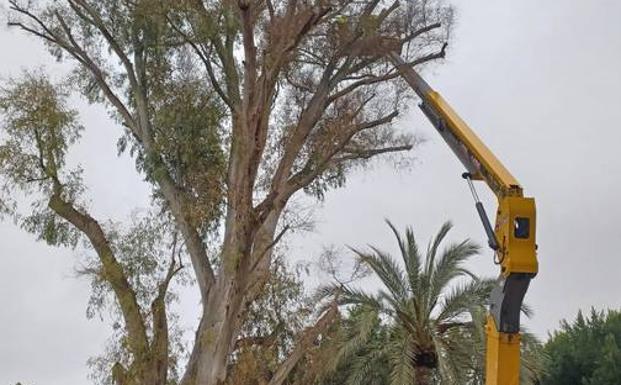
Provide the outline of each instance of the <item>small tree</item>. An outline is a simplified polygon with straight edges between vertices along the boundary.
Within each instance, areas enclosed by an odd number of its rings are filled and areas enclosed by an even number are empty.
[[[468,240],[440,248],[451,227],[451,223],[445,223],[429,244],[425,253],[421,253],[411,228],[407,228],[404,238],[389,221],[388,223],[399,244],[402,264],[392,259],[390,255],[373,246],[370,253],[354,250],[360,263],[371,269],[385,287],[374,294],[340,283],[322,288],[319,292],[321,297],[334,296],[341,305],[355,305],[353,315],[346,320],[341,331],[330,345],[333,352],[327,352],[330,370],[346,371],[340,374],[348,384],[369,384],[398,385],[457,384],[484,385],[486,303],[495,281],[476,277],[464,267],[465,262],[479,251],[479,247]],[[522,332],[522,366],[521,383],[525,385],[536,384],[543,370],[541,344],[531,333]],[[375,368],[379,365],[387,365],[389,374]],[[523,310],[528,317],[532,312],[525,306]],[[381,317],[387,322],[379,326]],[[325,380],[324,384],[331,384],[331,380]]]
[[[450,223],[445,223],[430,244],[425,254],[421,253],[412,230],[407,228],[404,239],[393,225],[389,223],[398,243],[404,269],[386,253],[374,247],[370,253],[355,250],[360,261],[372,269],[384,286],[376,295],[350,287],[339,285],[331,286],[322,290],[323,294],[336,295],[342,305],[353,304],[369,314],[361,320],[381,314],[391,320],[391,330],[383,349],[391,366],[390,383],[394,385],[427,385],[435,383],[436,379],[444,383],[464,383],[471,377],[473,368],[473,357],[478,355],[481,327],[473,322],[471,314],[483,307],[493,282],[475,278],[464,266],[464,262],[479,251],[479,247],[468,240],[447,246],[440,252],[440,247],[451,227]],[[368,374],[355,371],[351,375],[362,379]],[[352,369],[368,368],[368,365],[352,365]],[[457,279],[467,280],[451,288]]]

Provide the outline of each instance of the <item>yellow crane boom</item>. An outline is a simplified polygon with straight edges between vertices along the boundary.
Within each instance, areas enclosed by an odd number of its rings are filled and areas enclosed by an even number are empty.
[[[419,106],[467,170],[463,175],[467,180],[475,198],[477,210],[487,234],[489,244],[495,254],[495,261],[500,267],[500,276],[491,296],[486,328],[487,339],[486,346],[486,385],[519,385],[520,359],[520,315],[523,299],[532,278],[537,274],[538,268],[536,253],[536,212],[534,198],[524,197],[522,188],[516,179],[439,94],[407,63],[396,53],[389,53],[388,57],[400,74],[418,95],[422,99]],[[498,198],[498,204],[495,226],[492,227],[473,186],[472,180],[485,182]]]

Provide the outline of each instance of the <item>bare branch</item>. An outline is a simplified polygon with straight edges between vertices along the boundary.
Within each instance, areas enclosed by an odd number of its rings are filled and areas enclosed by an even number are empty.
[[[402,40],[402,43],[405,43],[411,41],[415,39],[419,36],[425,33],[429,32],[433,30],[441,27],[441,23],[439,22],[438,22],[421,28],[411,33]]]
[[[393,146],[381,148],[374,149],[370,149],[358,151],[352,151],[347,155],[341,156],[334,159],[335,163],[359,159],[368,159],[375,156],[382,154],[399,152],[412,150],[413,145],[409,145]]]
[[[252,266],[249,270],[250,272],[254,271],[257,266],[263,261],[265,257],[280,241],[286,233],[286,232],[290,230],[290,226],[286,225],[276,236],[272,242],[266,247],[264,249],[259,255],[254,262]]]
[[[291,177],[287,182],[287,188],[284,193],[288,196],[301,189],[307,186],[318,176],[331,167],[345,160],[364,159],[390,151],[378,152],[376,154],[368,153],[363,154],[357,157],[341,157],[335,158],[336,155],[344,149],[354,135],[362,131],[384,125],[389,123],[398,116],[398,111],[395,111],[385,116],[375,120],[360,123],[351,128],[347,134],[338,143],[327,149],[324,148],[322,156],[314,168],[309,163],[300,171]],[[410,146],[392,147],[397,151],[409,150],[413,147],[409,145]]]
[[[78,45],[63,18],[57,12],[56,15],[65,34],[68,41],[50,29],[41,19],[31,12],[21,6],[14,0],[10,0],[11,5],[10,9],[20,14],[33,21],[41,30],[36,29],[19,22],[12,22],[10,25],[19,27],[25,31],[33,34],[59,46],[65,50],[79,62],[91,71],[96,81],[110,102],[117,110],[123,118],[128,126],[135,130],[136,128],[136,123],[129,111],[119,97],[114,93],[109,85],[103,72],[83,49]]]
[[[386,82],[397,78],[401,75],[396,69],[392,69],[384,75],[377,76],[371,75],[367,75],[362,79],[352,83],[329,97],[328,100],[332,102],[360,88],[361,87]],[[429,54],[421,57],[409,62],[408,65],[413,66],[420,65],[435,60],[445,58],[447,44],[444,44],[439,52]]]
[[[208,58],[210,52],[205,52],[192,40],[188,34],[184,32],[167,16],[168,23],[177,33],[181,35],[185,42],[189,44],[190,46],[198,56],[203,63],[207,71],[210,81],[217,93],[223,101],[233,111],[234,106],[228,96],[222,88],[220,84],[215,75],[214,70],[212,64]]]

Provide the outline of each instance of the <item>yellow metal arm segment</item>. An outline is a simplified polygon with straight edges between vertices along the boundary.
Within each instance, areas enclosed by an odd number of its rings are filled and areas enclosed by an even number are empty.
[[[486,385],[519,385],[520,357],[520,313],[523,300],[531,279],[537,274],[538,266],[536,255],[536,212],[534,199],[524,197],[522,188],[518,182],[504,166],[441,96],[428,85],[422,77],[396,53],[390,53],[389,58],[406,81],[421,98],[421,109],[468,171],[465,175],[467,179],[484,181],[494,193],[499,201],[494,230],[492,229],[486,214],[471,184],[477,202],[476,206],[501,269],[499,280],[491,295],[488,319],[486,327],[487,337],[486,366]]]
[[[431,88],[420,75],[397,54],[392,52],[390,59],[397,68],[402,76],[422,99],[421,108],[462,162],[474,180],[485,180],[497,196],[518,196],[522,194],[522,190],[518,182],[504,166],[443,98],[440,94]]]
[[[514,273],[536,274],[538,269],[535,252],[536,248],[535,239],[536,223],[534,198],[524,198],[522,188],[516,179],[450,106],[421,76],[396,53],[391,53],[388,57],[403,77],[422,100],[419,106],[466,168],[471,179],[484,181],[496,195],[499,204],[494,232],[498,247],[494,247],[504,276]]]

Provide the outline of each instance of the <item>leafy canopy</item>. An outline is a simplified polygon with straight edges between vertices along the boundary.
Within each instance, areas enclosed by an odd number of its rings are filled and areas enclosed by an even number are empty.
[[[542,385],[576,384],[581,385],[611,385],[621,383],[621,312],[614,310],[606,312],[599,312],[592,308],[591,313],[586,316],[580,311],[573,322],[562,321],[560,329],[551,334],[549,340],[545,345],[545,351],[548,356],[548,362],[546,366],[546,374],[541,382]]]
[[[399,245],[401,264],[378,248],[371,246],[370,252],[354,250],[359,260],[370,268],[384,285],[376,294],[348,286],[334,285],[322,289],[323,295],[336,295],[341,305],[355,305],[368,316],[354,318],[361,320],[359,335],[364,342],[369,330],[364,321],[381,315],[389,320],[390,328],[381,350],[390,367],[390,385],[410,385],[414,377],[419,384],[425,384],[433,378],[447,382],[464,381],[473,373],[473,358],[479,354],[481,331],[482,324],[476,323],[472,314],[483,308],[493,281],[477,278],[465,268],[464,263],[479,252],[479,247],[469,240],[441,247],[452,226],[447,221],[430,242],[425,252],[421,250],[411,228],[407,228],[403,236],[389,221],[388,223]],[[351,378],[365,378],[369,373],[357,371],[369,367],[369,356],[362,356],[367,364],[355,363],[351,365]],[[353,342],[345,342],[341,352],[356,351],[349,346]]]

